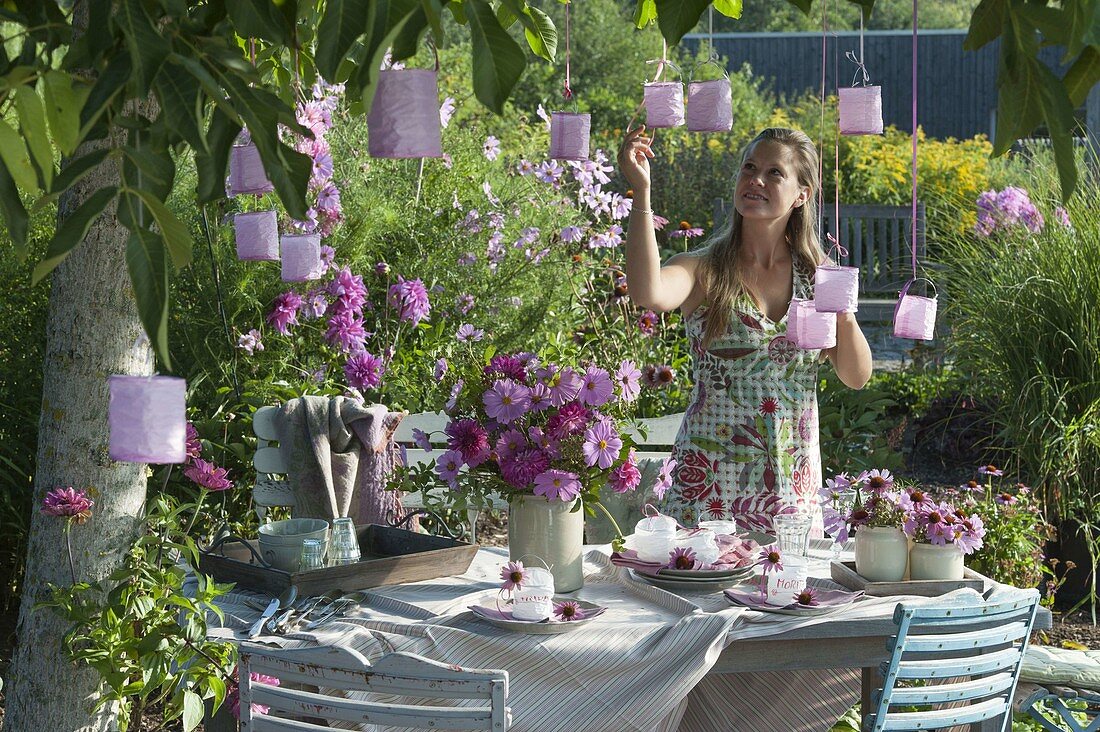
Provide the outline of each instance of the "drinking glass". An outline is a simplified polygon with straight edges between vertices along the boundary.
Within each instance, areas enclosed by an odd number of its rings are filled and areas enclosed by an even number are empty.
[[[330,561],[333,565],[351,564],[359,561],[361,556],[359,545],[354,524],[351,518],[338,518],[333,521],[331,534]]]
[[[811,519],[808,513],[797,512],[776,515],[773,520],[777,539],[777,547],[782,555],[789,556],[808,556],[808,535],[811,525]]]
[[[325,568],[324,553],[324,547],[319,539],[304,539],[302,546],[299,569],[304,571]]]
[[[854,507],[856,499],[856,491],[852,489],[847,489],[834,492],[831,500],[833,507],[840,516],[840,521],[843,523]],[[834,561],[839,561],[843,547],[842,543],[837,541],[834,534],[834,543],[832,549],[832,557]]]
[[[698,527],[711,530],[717,535],[721,535],[736,536],[738,532],[737,522],[732,518],[727,519],[698,521]]]

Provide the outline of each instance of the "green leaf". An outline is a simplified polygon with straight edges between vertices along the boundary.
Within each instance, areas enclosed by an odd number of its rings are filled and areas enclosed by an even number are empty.
[[[206,151],[195,150],[195,158],[198,177],[197,198],[200,204],[208,203],[225,197],[225,179],[229,156],[233,144],[241,129],[241,125],[230,118],[219,106],[213,110],[210,123],[206,133]]]
[[[414,57],[418,50],[421,40],[428,28],[428,22],[422,6],[417,6],[401,25],[399,31],[394,39],[392,47],[392,56],[394,60],[402,60]]]
[[[31,87],[23,85],[14,90],[21,130],[42,178],[43,188],[48,190],[52,182],[54,170],[54,151],[48,135],[47,121],[41,98]]]
[[[121,49],[111,60],[106,68],[92,87],[81,110],[80,121],[81,126],[80,137],[84,137],[114,100],[116,95],[122,90],[131,77],[132,69],[129,52]]]
[[[633,20],[636,27],[640,29],[645,27],[657,18],[657,12],[655,0],[637,0]]]
[[[379,69],[387,49],[391,47],[406,21],[421,4],[417,0],[376,0],[372,2],[368,30],[362,44],[363,51],[359,65],[349,78],[349,86],[360,91],[364,114],[368,113],[373,99],[373,87],[377,79]]]
[[[203,719],[204,711],[204,706],[201,698],[194,691],[186,690],[183,694],[183,726],[184,732],[190,732],[196,728]]]
[[[1021,3],[1012,10],[1041,32],[1045,41],[1052,41],[1061,45],[1067,45],[1069,41],[1070,26],[1067,22],[1066,14],[1054,8],[1028,3]]]
[[[1008,0],[982,0],[972,14],[968,33],[963,45],[964,50],[978,50],[994,40],[1003,33],[1008,10]]]
[[[1084,104],[1091,90],[1100,80],[1100,50],[1095,46],[1087,46],[1070,68],[1066,71],[1063,82],[1070,99],[1076,107]]]
[[[26,243],[29,218],[27,211],[23,205],[17,188],[4,163],[0,159],[0,209],[9,234],[16,248],[17,256],[21,262],[26,259],[27,253]]]
[[[0,155],[10,174],[21,189],[29,194],[39,193],[38,178],[22,138],[16,130],[0,118]]]
[[[133,79],[136,84],[136,96],[143,97],[147,95],[151,85],[170,51],[170,41],[159,34],[153,24],[141,0],[124,0],[115,6],[114,22],[122,29],[133,65]],[[231,6],[239,3],[233,2]]]
[[[743,9],[743,4],[742,0],[714,0],[713,6],[716,11],[728,17],[739,19],[741,17]]]
[[[226,694],[226,686],[223,680],[216,675],[212,675],[207,680],[207,685],[212,693],[213,697],[213,711],[216,712],[224,701]]]
[[[526,58],[521,48],[500,25],[488,3],[483,0],[466,0],[472,39],[473,71],[473,82],[475,95],[486,107],[498,114],[503,114],[503,106],[526,66]]]
[[[127,244],[126,260],[141,322],[157,354],[167,368],[171,368],[168,341],[169,281],[163,241],[159,235],[144,229],[133,230]]]
[[[556,61],[556,55],[558,39],[557,29],[548,15],[539,9],[532,6],[527,8],[526,12],[520,15],[520,20],[525,28],[525,36],[530,47],[535,54],[553,63]]]
[[[81,84],[74,86],[72,77],[61,71],[52,69],[43,76],[43,91],[45,102],[45,112],[53,139],[62,154],[68,156],[74,152],[79,139],[80,127],[80,110],[91,88]]]
[[[160,74],[154,82],[153,88],[160,104],[160,114],[167,128],[185,141],[195,150],[201,150],[206,147],[202,132],[203,110],[203,102],[200,85],[193,75],[171,63],[167,73]]]
[[[317,45],[315,61],[318,70],[324,78],[336,81],[338,66],[348,54],[356,40],[366,31],[371,12],[371,0],[328,0],[317,31]]]
[[[517,4],[515,0],[502,0],[497,10],[497,17],[498,21],[503,28],[508,29],[519,19],[517,11],[514,9]]]
[[[445,39],[445,34],[441,20],[443,4],[440,0],[421,0],[421,5],[432,31],[434,41],[437,46],[442,45]]]
[[[171,257],[174,266],[178,269],[188,266],[192,259],[192,248],[193,240],[187,228],[171,211],[167,206],[148,191],[143,189],[135,190],[130,189],[137,194],[152,213]]]
[[[1063,85],[1050,69],[1036,59],[1037,73],[1039,77],[1042,109],[1054,151],[1056,167],[1058,171],[1063,203],[1069,200],[1076,186],[1077,180],[1076,162],[1073,146],[1073,134],[1076,124],[1073,105]]]
[[[293,38],[293,28],[286,17],[277,8],[282,4],[266,0],[232,0],[225,5],[235,31],[242,38],[257,37],[281,46],[291,46]]]
[[[72,158],[68,159],[58,175],[54,179],[50,193],[54,196],[63,192],[73,185],[102,162],[110,152],[110,148],[100,148],[78,158]]]
[[[94,221],[114,198],[118,191],[117,187],[110,186],[97,190],[90,196],[70,215],[61,223],[49,244],[45,256],[35,267],[32,274],[32,284],[37,284],[63,261],[75,246],[85,239],[88,230]]]
[[[657,12],[657,22],[662,35],[670,45],[678,44],[684,35],[693,29],[698,22],[702,14],[710,4],[710,0],[655,0]]]
[[[812,7],[812,0],[787,0],[789,4],[793,5],[797,8],[801,10],[804,14],[809,15]]]

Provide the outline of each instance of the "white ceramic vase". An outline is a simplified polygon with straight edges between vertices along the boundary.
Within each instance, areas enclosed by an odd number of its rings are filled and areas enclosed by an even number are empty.
[[[900,581],[905,577],[909,556],[907,536],[898,527],[870,527],[862,526],[855,533],[854,549],[856,572],[868,580],[876,582],[887,582]]]
[[[572,510],[578,502],[549,501],[543,496],[525,495],[512,500],[509,506],[508,532],[509,556],[512,561],[521,560],[534,566],[540,566],[534,557],[542,560],[549,568],[554,577],[555,593],[571,592],[583,587],[583,539],[584,517],[583,509]]]
[[[964,557],[961,549],[953,543],[941,546],[925,543],[914,543],[910,550],[910,579],[915,580],[962,580],[964,570]]]

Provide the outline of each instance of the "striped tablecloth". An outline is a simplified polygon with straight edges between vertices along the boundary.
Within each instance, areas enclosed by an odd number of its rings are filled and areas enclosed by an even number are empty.
[[[610,563],[606,547],[591,547],[585,557],[585,584],[578,597],[608,607],[607,612],[574,631],[558,635],[523,635],[499,629],[470,614],[466,606],[499,590],[499,568],[507,559],[506,549],[483,548],[465,576],[370,589],[366,605],[342,619],[308,633],[261,637],[258,641],[287,646],[313,643],[348,647],[373,660],[392,650],[406,651],[465,667],[506,669],[509,674],[509,699],[515,732],[700,732],[742,730],[827,731],[838,716],[859,700],[859,669],[788,671],[767,673],[707,675],[726,645],[733,640],[779,634],[803,625],[828,622],[835,618],[889,618],[900,598],[869,598],[834,614],[807,618],[762,613],[731,606],[720,592],[681,596],[641,583]],[[233,591],[220,602],[226,618],[224,626],[211,629],[211,637],[238,639],[259,613],[244,602],[261,598],[249,591]],[[812,583],[836,587],[827,577],[829,553],[823,542],[813,551]]]

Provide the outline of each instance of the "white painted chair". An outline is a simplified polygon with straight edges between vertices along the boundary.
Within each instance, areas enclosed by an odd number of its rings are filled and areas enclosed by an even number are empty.
[[[1011,706],[1029,636],[1034,623],[1039,600],[1038,590],[1028,590],[1013,600],[911,607],[903,603],[895,608],[894,619],[899,631],[890,641],[891,659],[881,665],[885,685],[875,693],[874,713],[864,719],[864,729],[873,732],[938,729],[967,724],[981,726],[970,729],[1006,730],[1011,728]],[[898,681],[923,681],[932,683],[916,686],[900,686]],[[894,707],[919,707],[920,711],[902,711]]]
[[[508,674],[502,670],[465,669],[400,651],[385,655],[373,665],[355,651],[333,647],[274,649],[246,643],[240,646],[239,663],[241,728],[242,732],[325,732],[331,728],[306,719],[425,729],[505,731],[510,727],[510,711],[507,706]],[[346,692],[365,692],[426,700],[425,704],[396,704],[345,697]],[[431,703],[444,699],[475,701],[475,706],[445,706]],[[278,678],[280,687],[251,679],[251,673]],[[265,713],[253,712],[251,704],[269,707]]]

